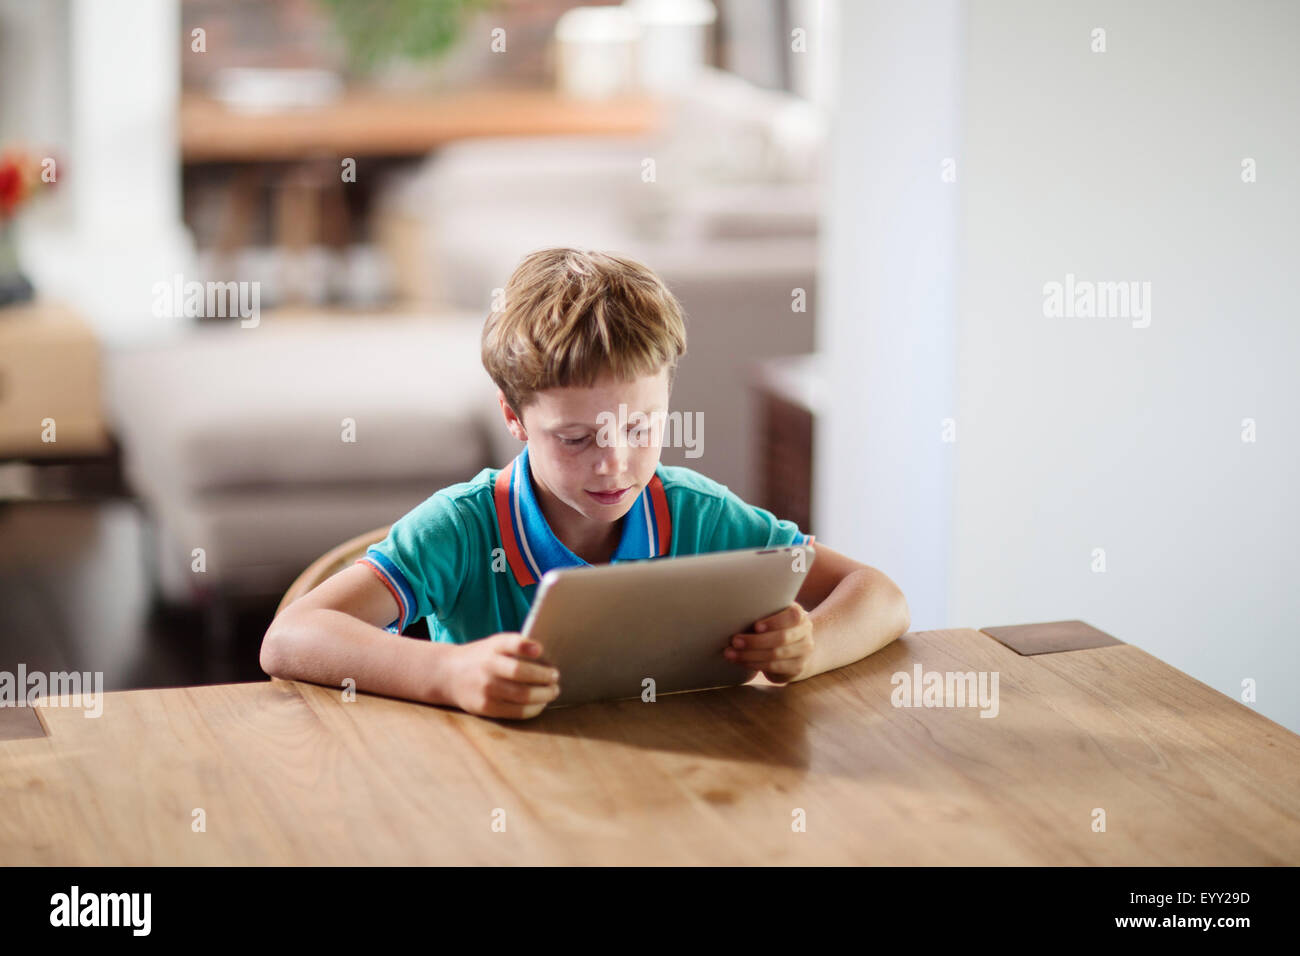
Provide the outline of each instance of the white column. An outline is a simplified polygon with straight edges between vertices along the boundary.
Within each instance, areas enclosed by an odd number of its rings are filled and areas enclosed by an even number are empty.
[[[31,222],[23,237],[24,262],[38,288],[45,295],[74,302],[94,324],[106,343],[146,340],[173,331],[188,320],[159,319],[152,314],[152,284],[191,269],[193,241],[180,220],[180,163],[177,123],[181,56],[190,54],[180,28],[179,0],[68,0],[68,141],[54,145],[65,151],[58,184],[68,195],[66,223]]]
[[[944,158],[958,158],[961,68],[966,9],[962,0],[868,0],[839,5],[837,109],[833,118],[821,259],[818,349],[829,358],[831,407],[817,419],[814,532],[827,544],[888,573],[908,596],[914,631],[948,623],[954,444],[942,441],[942,420],[954,417],[958,186],[941,178]]]

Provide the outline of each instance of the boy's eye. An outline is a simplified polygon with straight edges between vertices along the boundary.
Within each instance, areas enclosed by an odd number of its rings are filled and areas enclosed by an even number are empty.
[[[578,438],[570,438],[560,437],[559,439],[561,443],[567,446],[577,446],[583,444],[587,440],[585,436]]]

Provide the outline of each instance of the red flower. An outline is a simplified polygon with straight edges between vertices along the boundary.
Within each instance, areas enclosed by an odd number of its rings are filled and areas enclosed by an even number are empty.
[[[0,165],[0,217],[8,218],[13,212],[23,198],[24,186],[24,178],[17,162],[11,159],[6,159]]]
[[[53,182],[46,183],[42,175],[44,161],[37,162],[36,158],[19,149],[10,149],[0,155],[0,219],[7,219],[14,215],[17,209],[35,193],[45,187],[53,186]]]

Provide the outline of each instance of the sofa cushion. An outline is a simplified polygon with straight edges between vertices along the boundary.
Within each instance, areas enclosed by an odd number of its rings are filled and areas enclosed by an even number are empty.
[[[316,558],[347,539],[396,520],[441,488],[466,478],[460,472],[430,476],[417,481],[340,485],[317,484],[222,491],[188,497],[177,489],[149,499],[145,505],[151,521],[150,550],[154,578],[162,595],[172,603],[186,604],[218,589],[226,595],[263,596],[278,595]],[[205,560],[202,572],[194,568],[193,548],[203,548]]]
[[[168,343],[110,352],[106,361],[106,406],[123,448],[127,477],[142,495],[179,494],[249,487],[419,480],[431,475],[472,474],[489,459],[487,431],[495,411],[495,388],[480,363],[479,348],[482,314],[463,314],[440,319],[348,319],[264,321],[259,327],[201,326]],[[354,436],[345,435],[345,418],[355,423]]]

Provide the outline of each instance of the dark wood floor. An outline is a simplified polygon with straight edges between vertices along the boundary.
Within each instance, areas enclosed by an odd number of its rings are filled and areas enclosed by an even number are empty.
[[[228,638],[215,661],[207,637],[209,624],[199,610],[166,606],[155,600],[148,576],[146,518],[139,504],[128,496],[82,500],[24,500],[0,502],[0,669],[14,672],[21,661],[29,671],[102,671],[105,691],[267,679],[257,660],[262,635],[274,612],[277,600],[249,601],[230,609]]]

